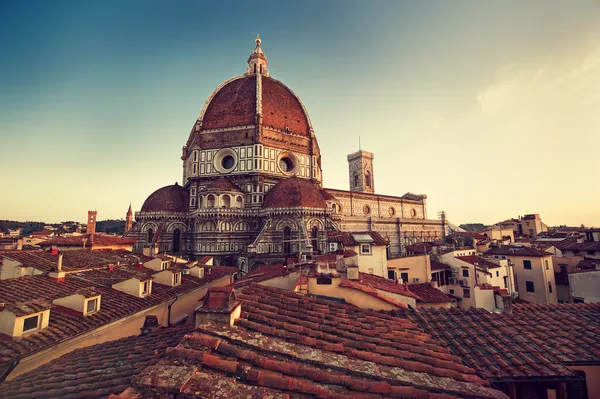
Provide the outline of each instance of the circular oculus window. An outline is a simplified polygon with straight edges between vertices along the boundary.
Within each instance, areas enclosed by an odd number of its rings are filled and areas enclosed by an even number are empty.
[[[392,207],[390,207],[389,210],[389,214],[390,216],[394,216],[396,213],[395,209]]]
[[[232,171],[236,167],[238,159],[237,153],[233,149],[229,148],[225,148],[218,151],[215,155],[213,161],[213,165],[216,170],[221,173],[228,173]]]
[[[416,209],[412,208],[414,209],[411,209],[410,213],[411,217],[414,217],[412,218],[416,217],[417,213]]]
[[[279,155],[277,164],[280,170],[283,174],[290,175],[296,174],[297,170],[297,165],[298,163],[296,157],[292,153],[288,152],[284,152]]]
[[[364,205],[363,210],[363,211],[365,215],[369,215],[371,213],[371,209],[369,205]]]

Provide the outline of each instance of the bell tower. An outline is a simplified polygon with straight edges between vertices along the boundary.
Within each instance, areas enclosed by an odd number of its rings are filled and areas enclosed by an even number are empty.
[[[347,156],[347,158],[349,165],[349,171],[350,191],[370,193],[374,193],[374,181],[373,164],[374,154],[363,150],[360,150]]]
[[[131,230],[133,223],[133,213],[131,205],[131,202],[130,205],[126,215],[126,220],[125,233],[130,230]]]
[[[90,211],[92,210],[88,211],[88,216],[86,232],[91,235],[95,234],[96,230],[96,224],[97,212],[96,210],[92,211]]]

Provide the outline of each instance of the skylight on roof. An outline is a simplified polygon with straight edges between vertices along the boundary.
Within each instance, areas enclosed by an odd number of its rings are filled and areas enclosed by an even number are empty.
[[[362,243],[370,243],[374,241],[372,237],[368,234],[352,234],[353,237],[357,242]]]

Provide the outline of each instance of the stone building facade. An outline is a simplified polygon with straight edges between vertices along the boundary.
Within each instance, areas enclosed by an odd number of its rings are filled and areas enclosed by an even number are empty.
[[[248,59],[248,67],[245,74],[226,81],[215,89],[206,102],[182,150],[183,183],[160,188],[149,196],[139,212],[135,213],[136,224],[126,235],[137,240],[136,251],[171,252],[192,257],[211,255],[218,264],[236,264],[246,271],[257,265],[278,261],[290,255],[321,253],[327,250],[327,230],[355,231],[378,231],[389,241],[389,257],[403,256],[405,244],[438,239],[443,235],[442,221],[426,219],[426,195],[406,194],[400,197],[375,194],[374,186],[373,153],[359,151],[348,156],[350,190],[324,189],[322,185],[321,153],[308,113],[297,95],[281,82],[270,77],[267,59],[257,38],[255,48]]]

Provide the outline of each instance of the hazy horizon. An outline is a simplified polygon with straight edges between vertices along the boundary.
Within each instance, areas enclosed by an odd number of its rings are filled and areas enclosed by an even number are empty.
[[[243,73],[257,33],[268,58],[271,75],[295,90],[308,110],[321,150],[325,188],[348,189],[346,155],[357,150],[360,135],[363,149],[375,153],[374,178],[376,193],[400,196],[407,192],[427,194],[428,218],[437,218],[438,211],[446,211],[451,222],[489,224],[528,213],[539,213],[546,224],[600,226],[598,162],[596,158],[600,143],[600,2],[512,1],[497,2],[393,1],[375,2],[337,1],[290,4],[265,1],[257,5],[244,2],[224,5],[200,2],[132,1],[125,2],[31,1],[5,1],[0,3],[0,134],[0,165],[4,182],[0,203],[0,219],[54,223],[68,220],[85,221],[88,209],[98,209],[98,220],[123,219],[131,201],[135,212],[155,189],[181,181],[181,149],[208,96],[221,82]]]

